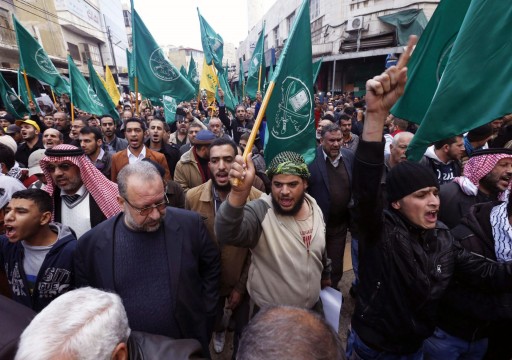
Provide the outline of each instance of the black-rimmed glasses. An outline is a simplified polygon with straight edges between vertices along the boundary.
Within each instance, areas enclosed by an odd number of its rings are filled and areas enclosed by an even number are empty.
[[[164,199],[162,202],[149,206],[142,208],[135,207],[135,206],[130,203],[127,199],[123,197],[123,198],[139,215],[144,216],[148,216],[153,210],[155,208],[159,211],[161,211],[165,209],[168,203],[168,199],[166,194],[164,192]]]

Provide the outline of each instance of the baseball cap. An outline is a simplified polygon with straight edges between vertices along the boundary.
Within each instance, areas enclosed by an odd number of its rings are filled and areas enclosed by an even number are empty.
[[[32,126],[38,131],[40,131],[40,127],[39,126],[34,120],[16,120],[15,124],[20,127],[21,127],[22,124],[27,124]]]
[[[194,145],[208,145],[212,143],[216,138],[214,134],[211,131],[207,130],[202,130],[197,133],[197,134],[193,142]]]
[[[5,133],[9,135],[12,135],[18,132],[20,132],[21,128],[18,125],[12,124],[5,128]]]
[[[45,155],[45,149],[40,149],[35,151],[31,154],[30,155],[28,159],[29,176],[35,175],[38,174],[42,174],[43,172],[40,165],[40,161]]]

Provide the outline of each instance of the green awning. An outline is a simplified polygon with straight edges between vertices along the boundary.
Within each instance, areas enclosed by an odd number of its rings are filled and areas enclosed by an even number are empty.
[[[398,45],[406,45],[410,35],[416,35],[420,37],[428,22],[428,21],[422,9],[409,9],[395,13],[378,17],[382,21],[388,24],[395,26],[397,33],[398,41]]]

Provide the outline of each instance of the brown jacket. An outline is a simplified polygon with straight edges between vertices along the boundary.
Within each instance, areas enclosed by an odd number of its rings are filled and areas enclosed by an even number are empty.
[[[190,189],[198,186],[203,184],[203,179],[200,172],[198,163],[194,156],[193,152],[193,148],[182,155],[180,159],[176,166],[174,176],[174,181],[178,183],[183,189],[185,193]]]
[[[125,166],[129,164],[127,149],[125,149],[118,152],[112,156],[111,179],[113,182],[117,182],[117,177],[121,169]],[[171,180],[170,171],[166,159],[164,155],[157,152],[153,151],[146,147],[146,157],[156,162],[165,169],[165,180],[167,181]]]
[[[241,248],[227,245],[222,247],[221,254],[221,269],[220,296],[228,296],[233,288],[242,294],[246,292],[246,288],[247,276],[250,263],[250,256],[248,248]],[[215,212],[214,211],[214,201],[212,191],[212,179],[205,183],[189,190],[186,195],[185,208],[197,212],[202,216],[210,236],[218,246],[219,244],[214,233]],[[250,193],[247,201],[258,199],[263,193],[253,187]]]

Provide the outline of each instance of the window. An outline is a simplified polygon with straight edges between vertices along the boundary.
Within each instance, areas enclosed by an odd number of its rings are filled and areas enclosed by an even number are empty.
[[[312,20],[316,18],[320,15],[320,0],[310,0],[310,19]]]
[[[323,16],[311,23],[311,32],[312,44],[316,44],[320,43],[322,33],[323,17]]]
[[[292,13],[292,14],[287,17],[287,26],[288,34],[290,33],[295,19],[295,12]]]
[[[78,46],[74,44],[67,42],[68,51],[73,59],[74,60],[78,61],[82,61],[80,56],[80,52]]]
[[[265,36],[264,37],[264,51],[268,50],[268,35],[267,35]]]
[[[278,47],[282,44],[279,44],[279,26],[278,26],[273,29],[273,35],[275,47]]]
[[[123,10],[123,14],[124,18],[125,27],[131,27],[131,15],[130,11],[126,10]]]
[[[84,62],[90,59],[93,64],[99,66],[101,66],[101,58],[100,54],[99,49],[96,45],[83,43],[85,44],[82,44],[84,49],[84,54],[83,58]]]

